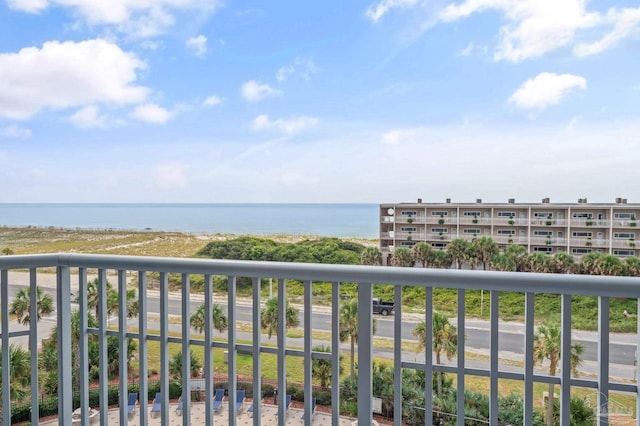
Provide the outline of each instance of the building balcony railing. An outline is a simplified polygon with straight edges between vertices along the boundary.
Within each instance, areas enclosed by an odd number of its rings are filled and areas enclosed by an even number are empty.
[[[613,239],[612,242],[612,247],[615,248],[622,248],[635,249],[636,247],[640,247],[640,246],[637,240],[629,240],[617,239]]]
[[[239,353],[252,358],[253,395],[261,395],[262,354],[274,354],[277,359],[277,389],[287,389],[288,357],[301,358],[304,381],[304,425],[312,425],[312,365],[315,358],[332,361],[331,400],[331,422],[336,426],[340,423],[339,346],[341,283],[357,283],[358,306],[371,306],[374,283],[394,284],[395,317],[392,321],[393,372],[409,369],[423,371],[425,383],[424,402],[425,424],[430,424],[433,413],[432,379],[435,371],[455,375],[457,395],[464,395],[468,376],[488,378],[489,424],[498,425],[498,380],[520,381],[523,385],[523,424],[533,424],[535,382],[559,385],[560,425],[570,425],[570,394],[576,387],[597,390],[597,413],[600,425],[609,422],[609,392],[624,392],[634,395],[640,409],[640,392],[636,378],[622,383],[610,378],[610,298],[640,298],[638,278],[576,275],[308,264],[68,254],[0,256],[0,289],[2,372],[11,371],[9,347],[13,339],[29,335],[31,359],[30,381],[32,412],[39,413],[38,326],[34,320],[25,331],[17,330],[9,317],[9,292],[13,285],[10,278],[14,270],[29,270],[30,318],[36,318],[37,285],[44,268],[55,269],[56,281],[55,289],[58,365],[58,423],[71,426],[74,407],[74,392],[78,392],[83,424],[89,425],[89,336],[95,336],[99,345],[100,424],[107,424],[108,390],[107,337],[114,335],[118,343],[119,424],[128,424],[127,399],[127,339],[138,341],[140,389],[140,425],[148,424],[149,405],[147,399],[149,342],[158,342],[160,350],[160,417],[163,425],[169,424],[169,344],[179,344],[183,354],[189,354],[191,348],[204,347],[204,379],[205,401],[212,401],[215,386],[212,348],[228,351],[227,376],[229,425],[238,425],[235,409]],[[284,302],[278,306],[277,339],[275,346],[262,344],[260,324],[261,280],[264,276],[278,279],[277,298],[287,300],[287,279],[303,282],[302,348],[292,347],[287,339]],[[549,376],[534,370],[534,333],[535,327],[534,302],[538,293],[561,295],[561,356],[558,376]],[[572,331],[572,298],[575,294],[598,297],[597,372],[593,378],[572,376],[571,361]],[[517,371],[507,370],[499,362],[499,319],[500,292],[524,292],[523,368]],[[457,290],[457,356],[454,366],[434,363],[432,323],[434,289],[449,288]],[[466,291],[479,289],[488,290],[489,327],[490,343],[488,368],[470,368],[465,351]],[[372,386],[374,351],[372,313],[367,308],[357,312],[358,358],[357,393],[357,420],[359,424],[372,424]],[[127,329],[127,297],[118,297],[117,327],[109,326],[106,315],[99,316],[97,328],[88,325],[87,283],[90,276],[97,275],[99,312],[107,312],[107,271],[115,271],[119,295],[126,295],[128,274],[135,274],[139,299],[139,315],[135,330]],[[403,290],[407,285],[425,288],[424,312],[426,349],[423,361],[417,361],[414,354],[407,356],[402,350],[403,332]],[[331,282],[331,353],[313,352],[312,291],[314,284]],[[249,278],[252,284],[252,343],[240,343],[238,338],[237,283],[238,278]],[[204,339],[191,336],[190,317],[192,299],[190,280],[194,274],[204,281]],[[179,310],[181,314],[180,333],[169,333],[169,316],[177,301],[169,302],[169,272],[180,275]],[[213,340],[212,308],[214,303],[228,303],[228,328],[226,341]],[[152,308],[147,284],[151,275],[158,286],[160,331],[151,333],[147,326],[147,318]],[[180,379],[183,405],[183,424],[191,424],[191,377],[184,373]],[[79,335],[72,335],[72,289],[79,289]],[[212,281],[215,276],[225,276],[229,294],[213,298]],[[11,392],[2,392],[3,425],[11,424]],[[403,407],[402,376],[394,374],[394,407]],[[465,425],[464,398],[457,398],[455,417],[459,426]],[[280,425],[286,422],[285,391],[277,394]],[[253,426],[263,423],[261,403],[253,404]],[[202,424],[213,425],[213,407],[207,403]],[[393,411],[394,424],[403,424],[401,408]],[[11,389],[11,375],[3,374],[2,389]],[[183,356],[182,371],[190,371],[190,356]],[[79,369],[76,389],[72,373],[76,365]],[[38,418],[33,418],[31,424],[38,425]]]
[[[605,239],[594,238],[588,239],[590,238],[580,238],[572,237],[570,243],[572,247],[588,247],[609,248],[609,241]]]
[[[590,228],[601,228],[605,227],[608,228],[610,224],[610,220],[600,219],[579,219],[571,218],[571,227]]]

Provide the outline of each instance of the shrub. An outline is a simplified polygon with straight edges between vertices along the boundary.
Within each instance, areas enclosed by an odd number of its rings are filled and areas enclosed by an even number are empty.
[[[314,391],[313,394],[316,399],[317,404],[327,406],[331,406],[332,401],[331,400],[331,392],[327,390],[317,390],[319,391]]]

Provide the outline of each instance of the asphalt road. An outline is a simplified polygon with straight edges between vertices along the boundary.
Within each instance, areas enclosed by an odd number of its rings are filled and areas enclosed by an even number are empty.
[[[488,351],[490,347],[490,331],[488,322],[478,321],[473,321],[473,325],[466,327],[465,333],[466,337],[465,342],[467,350],[481,350]],[[512,330],[499,330],[499,351],[522,355],[524,346],[524,332],[511,326]],[[610,363],[627,366],[634,366],[636,344],[629,342],[611,342],[610,347]],[[573,343],[584,345],[583,361],[597,361],[597,342],[594,338],[584,339],[573,337]],[[393,338],[394,316],[384,317],[376,315],[377,323],[377,331],[376,336]],[[324,312],[313,312],[312,319],[314,330],[331,331],[331,315]],[[238,303],[237,308],[237,321],[252,323],[252,307]],[[418,321],[404,320],[402,326],[402,335],[404,340],[415,340],[412,332]],[[181,299],[169,297],[169,314],[181,316]],[[148,313],[159,313],[159,298],[152,292],[148,297]],[[12,300],[18,290],[25,287],[21,285],[9,284],[9,299]],[[201,303],[192,299],[191,312],[195,311]],[[44,291],[50,293],[55,300],[55,293],[53,288],[43,287]],[[219,304],[226,312],[227,304]],[[300,319],[304,313],[300,310]]]

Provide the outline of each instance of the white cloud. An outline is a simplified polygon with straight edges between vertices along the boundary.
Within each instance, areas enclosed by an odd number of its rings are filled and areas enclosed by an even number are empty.
[[[286,66],[279,68],[279,69],[276,73],[276,77],[277,81],[282,82],[284,81],[295,72],[295,68],[291,65],[287,66]]]
[[[81,109],[75,113],[70,117],[70,121],[75,127],[84,128],[88,128],[97,127],[102,128],[106,127],[107,115],[99,115],[100,109],[95,105],[90,105]]]
[[[149,104],[140,105],[136,107],[134,111],[129,114],[130,117],[145,122],[159,124],[163,124],[170,120],[174,114],[174,113],[153,103],[147,103]]]
[[[154,186],[161,189],[176,189],[185,188],[187,181],[186,173],[188,166],[179,162],[168,162],[166,163],[157,164],[153,169],[152,176]]]
[[[216,95],[212,95],[208,97],[203,101],[203,106],[215,106],[223,104],[226,100]]]
[[[116,45],[101,39],[96,39],[76,43],[70,41],[62,43],[55,41],[43,43],[42,48],[32,47],[22,49],[17,53],[0,54],[0,115],[12,119],[28,119],[43,108],[63,109],[84,106],[97,103],[126,104],[143,102],[147,96],[149,89],[136,85],[137,71],[146,67],[135,55],[123,51]]]
[[[216,9],[221,2],[215,0],[113,0],[107,1],[85,0],[7,0],[11,8],[31,13],[36,13],[40,12],[49,6],[56,6],[65,7],[71,10],[73,14],[89,25],[107,25],[112,26],[117,30],[136,37],[151,37],[163,33],[173,26],[175,20],[173,11],[195,10],[199,13],[207,13]]]
[[[493,9],[502,12],[507,23],[500,28],[499,44],[494,54],[494,60],[506,60],[517,62],[530,58],[540,57],[548,52],[567,45],[573,42],[576,31],[593,27],[600,21],[599,13],[585,11],[585,0],[466,0],[459,4],[451,4],[441,11],[440,19],[447,22],[465,18],[475,13]]]
[[[267,97],[280,95],[282,92],[281,90],[275,89],[266,84],[262,84],[254,80],[249,81],[244,83],[241,88],[241,93],[244,99],[250,102],[257,102]]]
[[[473,42],[470,42],[465,48],[461,49],[458,53],[459,56],[467,57],[472,55],[474,48],[475,47]]]
[[[46,8],[48,4],[48,0],[7,0],[8,6],[12,9],[20,10],[31,13],[37,13]]]
[[[200,36],[190,38],[186,41],[186,45],[188,49],[192,51],[193,54],[199,57],[203,57],[207,52],[207,38],[202,35],[198,35]]]
[[[366,17],[375,23],[379,20],[388,12],[393,9],[398,8],[405,8],[414,6],[417,2],[417,0],[382,0],[377,3],[372,5],[367,9],[365,13]]]
[[[560,100],[576,89],[586,89],[586,79],[580,76],[569,74],[557,74],[545,72],[529,79],[519,87],[513,95],[509,98],[509,102],[514,104],[521,109],[535,109],[542,110],[552,105],[559,103]]]
[[[605,21],[613,25],[613,30],[603,36],[600,40],[590,43],[580,43],[574,49],[574,53],[578,56],[585,56],[599,53],[614,45],[619,41],[633,34],[640,32],[640,8],[634,9],[626,8],[619,11],[616,9],[610,9],[607,14]]]
[[[407,143],[413,141],[416,133],[416,129],[398,129],[385,133],[382,137],[382,143],[389,145],[399,145]]]
[[[281,67],[276,73],[276,78],[278,82],[283,82],[295,74],[304,80],[309,80],[313,74],[319,73],[320,69],[312,59],[300,57],[298,57],[294,60],[293,64]]]
[[[281,119],[271,120],[268,116],[263,114],[256,117],[251,128],[258,131],[269,130],[277,130],[288,135],[301,132],[317,125],[318,119],[314,117],[305,116],[295,117],[288,119]]]
[[[0,136],[7,138],[27,139],[31,137],[32,133],[30,129],[27,129],[16,125],[12,125],[4,128],[0,128]]]

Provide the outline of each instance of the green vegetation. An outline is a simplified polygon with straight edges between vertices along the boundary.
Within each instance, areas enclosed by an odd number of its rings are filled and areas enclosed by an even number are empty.
[[[307,263],[344,264],[359,264],[365,247],[360,244],[336,238],[323,238],[311,240],[307,239],[294,243],[282,243],[270,239],[244,236],[235,239],[222,241],[213,241],[197,252],[198,256],[216,259],[251,260],[260,261],[296,262]]]
[[[279,306],[277,297],[269,298],[261,312],[261,325],[262,329],[266,329],[269,338],[271,338],[273,334],[277,334],[278,324],[278,308]],[[285,329],[299,325],[299,314],[298,310],[292,307],[288,299],[285,302]]]
[[[534,338],[534,358],[542,363],[545,359],[549,361],[549,376],[555,376],[561,355],[561,332],[559,323],[555,322],[551,323],[545,323],[540,326]],[[577,375],[577,368],[582,362],[581,356],[584,351],[584,347],[579,344],[572,344],[570,358],[572,372]],[[554,405],[554,383],[549,383],[548,397],[546,419],[547,426],[552,426],[554,423],[553,409]]]

